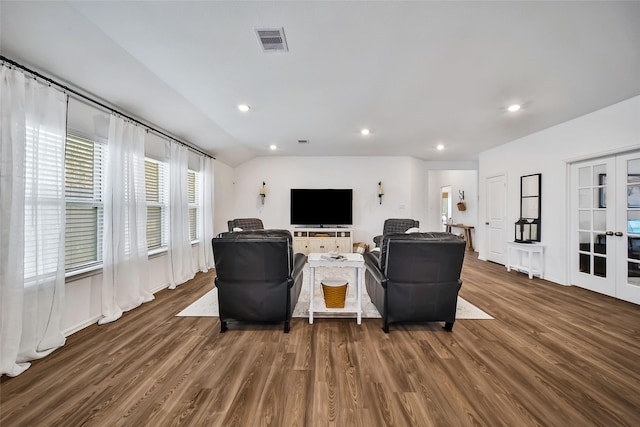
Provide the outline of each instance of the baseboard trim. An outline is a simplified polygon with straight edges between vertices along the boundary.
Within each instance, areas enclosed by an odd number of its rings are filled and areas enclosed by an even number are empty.
[[[66,338],[67,337],[93,324],[97,323],[97,321],[103,316],[101,315],[100,315],[71,327],[64,331],[63,330],[63,334]]]

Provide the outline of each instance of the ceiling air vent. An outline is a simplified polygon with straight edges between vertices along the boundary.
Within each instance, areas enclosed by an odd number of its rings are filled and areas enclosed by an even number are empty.
[[[309,140],[301,139],[299,139],[298,142],[300,144],[308,144],[309,142]]]
[[[261,44],[263,51],[268,52],[287,52],[288,48],[284,33],[284,29],[282,28],[261,28],[255,30]]]

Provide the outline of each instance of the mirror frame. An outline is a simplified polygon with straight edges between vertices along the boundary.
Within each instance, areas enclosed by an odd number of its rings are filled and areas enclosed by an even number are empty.
[[[537,237],[533,241],[539,242],[541,237],[541,173],[537,173],[523,176],[521,176],[520,187],[520,218],[531,220],[537,219]],[[533,211],[535,211],[535,216],[525,215],[525,202],[530,209],[533,204]],[[529,214],[532,212],[526,212]]]

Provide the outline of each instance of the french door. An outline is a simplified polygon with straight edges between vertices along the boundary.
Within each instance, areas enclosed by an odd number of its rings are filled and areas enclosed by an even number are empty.
[[[571,283],[604,294],[635,303],[640,305],[640,152],[626,154],[574,164],[571,168],[572,197],[571,202],[571,253]]]

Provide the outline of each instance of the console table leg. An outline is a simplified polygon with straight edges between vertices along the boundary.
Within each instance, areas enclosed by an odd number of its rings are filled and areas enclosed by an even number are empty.
[[[309,324],[313,324],[313,318],[314,296],[315,274],[315,267],[310,267],[310,271],[309,292]]]
[[[356,281],[357,303],[357,324],[360,325],[362,316],[362,294],[363,288],[362,290],[363,275],[362,268],[355,268]]]

